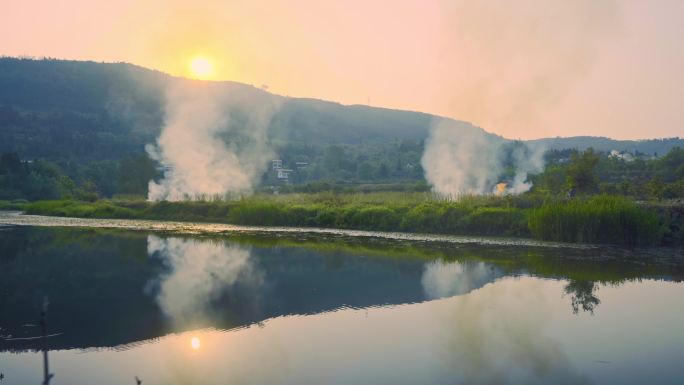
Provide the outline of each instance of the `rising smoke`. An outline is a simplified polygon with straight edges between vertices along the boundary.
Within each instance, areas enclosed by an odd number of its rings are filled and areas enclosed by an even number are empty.
[[[250,192],[265,169],[273,153],[268,141],[267,133],[271,118],[279,105],[278,99],[255,92],[232,92],[231,88],[222,83],[203,82],[187,80],[177,80],[170,86],[167,93],[165,125],[155,145],[148,145],[146,149],[151,158],[159,162],[165,169],[163,178],[160,182],[150,181],[148,199],[153,201],[166,200],[175,201],[189,199],[221,198],[229,194]]]
[[[544,166],[543,157],[545,149],[542,145],[531,147],[520,142],[512,142],[488,133],[483,130],[465,123],[441,118],[433,124],[430,135],[426,141],[422,164],[426,178],[436,193],[449,197],[456,197],[466,194],[497,194],[502,193],[517,194],[527,191],[532,187],[528,179],[528,175],[542,171]]]
[[[554,108],[572,88],[576,81],[585,76],[595,61],[607,37],[615,32],[619,23],[619,5],[615,0],[545,1],[527,0],[507,2],[493,0],[473,1],[453,1],[445,15],[449,26],[444,34],[443,50],[456,54],[447,57],[443,97],[448,100],[451,115],[500,132],[527,135],[534,129],[549,123],[544,121],[546,112]],[[507,151],[504,140],[468,125],[446,120],[437,120],[433,124],[422,161],[426,177],[436,192],[450,196],[465,194],[507,193],[516,194],[529,190],[528,174],[540,171],[543,167],[544,148],[538,147]]]

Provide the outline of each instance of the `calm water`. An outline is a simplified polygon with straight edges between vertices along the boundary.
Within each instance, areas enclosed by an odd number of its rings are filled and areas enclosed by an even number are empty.
[[[359,238],[336,234],[234,233],[181,235],[167,231],[21,226],[0,226],[0,369],[3,384],[42,384],[46,356],[53,384],[135,384],[136,375],[145,384],[589,384],[681,384],[684,378],[684,264],[674,255],[595,248],[516,246],[494,243],[425,242],[414,239]],[[40,325],[41,309],[46,297],[49,301],[44,339]]]

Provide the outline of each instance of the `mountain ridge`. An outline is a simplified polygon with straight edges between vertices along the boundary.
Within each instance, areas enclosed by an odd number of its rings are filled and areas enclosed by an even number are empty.
[[[143,151],[144,144],[153,142],[163,126],[164,118],[165,88],[173,82],[185,79],[158,71],[127,63],[102,63],[86,61],[46,59],[42,60],[2,57],[0,64],[0,152],[19,152],[24,157],[84,157],[98,158],[98,152],[106,158],[116,158]],[[272,98],[282,101],[282,106],[273,118],[269,130],[269,139],[280,144],[303,143],[322,145],[364,145],[394,141],[424,141],[429,135],[432,126],[436,120],[447,120],[459,126],[480,130],[488,136],[503,138],[467,122],[426,113],[359,104],[345,105],[338,102],[312,98],[299,98],[277,95],[252,85],[231,81],[216,81],[217,85],[228,90],[252,95],[256,100]],[[684,146],[684,140],[679,138],[624,140],[590,136],[576,136],[522,140],[526,143],[545,146],[549,149],[575,148],[581,150],[592,147],[600,151],[622,151],[663,154],[673,147]],[[65,143],[64,151],[49,147],[53,143]],[[98,149],[95,154],[86,150],[90,147]]]

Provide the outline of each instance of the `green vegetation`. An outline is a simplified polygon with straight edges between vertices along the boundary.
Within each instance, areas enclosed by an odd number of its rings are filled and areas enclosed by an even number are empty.
[[[31,170],[35,175],[22,181],[19,189],[0,180],[0,199],[35,199],[80,198],[68,183],[53,183],[55,172],[68,177],[76,188],[108,198],[121,194],[146,195],[150,172],[129,167],[131,163],[144,164],[144,145],[154,143],[164,123],[165,89],[176,79],[165,74],[124,63],[102,63],[56,60],[40,60],[0,58],[0,153],[13,154],[23,163],[41,162],[52,170]],[[434,116],[421,113],[360,106],[349,106],[313,99],[281,98],[249,85],[221,81],[220,87],[255,103],[276,98],[283,102],[269,125],[268,136],[276,158],[282,159],[284,168],[295,170],[290,177],[291,186],[281,186],[285,191],[318,192],[332,189],[362,191],[410,190],[425,189],[421,158]],[[684,146],[684,140],[676,138],[639,141],[618,141],[605,138],[578,137],[534,140],[553,150],[572,148],[583,150],[592,145],[601,156],[614,149],[646,155],[664,154],[677,146]],[[664,196],[678,195],[683,188],[683,184],[661,191]],[[268,186],[278,182],[271,173],[264,173],[261,185]],[[640,168],[636,161],[623,166],[616,161],[613,170]],[[609,193],[622,194],[622,185],[618,182]],[[237,117],[247,104],[235,106]],[[481,130],[464,122],[457,122],[464,127]],[[651,190],[659,190],[659,182],[655,179]],[[597,168],[604,169],[603,159]]]
[[[413,183],[377,185],[405,191],[384,191],[380,188],[362,190],[359,185],[343,185],[331,183],[293,185],[280,189],[287,194],[274,194],[268,190],[234,200],[167,202],[150,203],[144,200],[140,190],[146,190],[145,182],[155,174],[154,164],[145,157],[128,157],[117,165],[121,191],[128,194],[102,200],[87,180],[77,183],[56,166],[43,161],[22,164],[15,156],[6,154],[0,160],[0,197],[12,200],[0,202],[0,209],[22,209],[34,214],[99,218],[141,218],[192,221],[211,221],[246,225],[318,227],[445,234],[531,237],[542,240],[587,243],[605,243],[632,246],[684,244],[684,211],[682,204],[666,198],[682,198],[684,194],[678,186],[684,185],[684,150],[676,148],[661,158],[629,161],[601,156],[591,149],[584,152],[570,151],[548,153],[549,165],[543,173],[532,177],[535,186],[530,192],[517,196],[464,196],[452,201],[427,192],[425,184]],[[625,188],[616,194],[613,188],[621,172],[631,177],[618,183]],[[25,204],[24,197],[63,198]],[[33,191],[43,191],[44,195],[34,195]],[[637,204],[636,198],[647,200]]]
[[[16,200],[10,201],[4,200],[0,200],[0,210],[7,210],[11,211],[24,210],[25,207],[28,202],[24,200]]]
[[[533,190],[518,197],[462,197],[455,201],[446,201],[429,193],[431,187],[425,182],[421,160],[433,115],[361,106],[348,106],[312,99],[284,98],[268,129],[270,144],[285,169],[293,170],[286,184],[270,169],[262,175],[255,195],[233,201],[160,203],[147,203],[148,182],[160,178],[162,167],[147,157],[143,146],[154,142],[163,124],[164,89],[175,80],[169,75],[126,64],[0,58],[0,209],[56,215],[85,217],[144,218],[222,222],[252,225],[309,226],[432,233],[518,236],[573,242],[603,242],[629,245],[684,244],[684,153],[684,140],[677,138],[642,141],[623,141],[586,137],[541,139],[531,142],[548,146],[545,171],[529,177]],[[515,154],[528,152],[527,141],[503,144],[501,163],[505,168],[497,181],[510,181],[516,174]],[[223,82],[219,85],[253,103],[279,97],[240,83]],[[230,109],[237,116],[250,106],[237,103]],[[481,130],[462,122],[456,122],[474,130]],[[232,124],[243,124],[240,119],[231,119]]]
[[[217,222],[245,225],[314,227],[444,234],[529,237],[542,240],[584,243],[602,243],[635,246],[682,243],[682,217],[671,217],[670,210],[656,210],[651,207],[641,206],[626,198],[613,196],[601,196],[552,201],[536,198],[532,195],[517,197],[464,197],[455,201],[444,200],[430,193],[407,193],[389,192],[365,194],[337,194],[331,193],[270,195],[260,194],[232,201],[153,202],[125,200],[103,200],[92,202],[67,200],[39,201],[24,205],[25,212],[32,214],[96,218],[127,218]]]
[[[597,193],[626,196],[641,200],[657,201],[662,200],[684,199],[684,148],[676,147],[660,157],[638,153],[612,154],[600,153],[591,149],[581,152],[575,150],[549,151],[546,155],[546,168],[543,172],[530,178],[534,186],[533,190],[537,193],[549,196],[560,196],[570,191],[577,195]]]
[[[658,215],[654,212],[645,210],[639,207],[633,202],[622,197],[610,196],[596,196],[589,199],[546,203],[539,208],[532,210],[529,216],[529,227],[534,238],[565,242],[622,244],[631,246],[656,244],[661,240],[663,231]]]

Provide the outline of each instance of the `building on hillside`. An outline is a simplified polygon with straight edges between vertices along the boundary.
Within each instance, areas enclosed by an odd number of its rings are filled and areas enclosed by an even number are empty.
[[[289,169],[284,169],[282,168],[277,170],[277,178],[281,181],[285,182],[289,182],[289,177],[293,170]]]
[[[297,171],[305,169],[308,166],[308,162],[296,162],[295,164]]]

